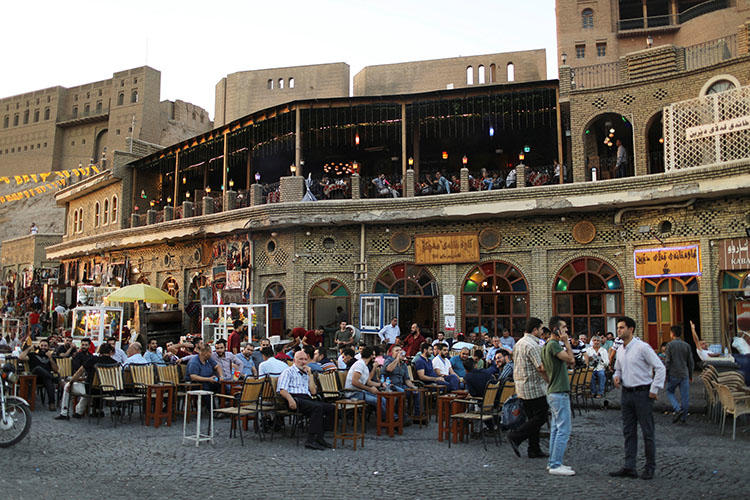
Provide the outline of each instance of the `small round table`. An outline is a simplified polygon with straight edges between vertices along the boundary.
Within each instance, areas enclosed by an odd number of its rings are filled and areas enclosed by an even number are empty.
[[[187,441],[191,441],[195,442],[196,448],[202,442],[206,441],[214,444],[213,437],[214,432],[213,419],[213,392],[204,390],[192,390],[186,392],[185,401],[186,408],[189,405],[191,396],[197,399],[197,408],[196,431],[194,435],[187,435],[187,411],[184,415],[183,428],[183,444]],[[207,434],[201,432],[202,398],[207,395],[209,399],[209,428]]]
[[[334,430],[333,447],[337,448],[337,440],[341,440],[342,444],[347,440],[351,440],[353,444],[353,448],[356,452],[357,446],[357,439],[361,440],[361,447],[364,447],[365,423],[366,403],[361,400],[342,399],[334,401],[335,408],[334,419]],[[347,429],[347,411],[351,410],[353,414],[353,427],[351,431]],[[342,418],[338,419],[341,412]]]
[[[394,431],[398,431],[399,435],[403,434],[403,422],[405,417],[404,406],[405,393],[393,391],[379,391],[377,394],[376,417],[376,426],[377,436],[381,435],[381,429],[387,429],[389,437],[394,437]],[[385,400],[385,414],[383,414],[382,400]],[[396,410],[399,416],[399,420],[395,420],[395,416]]]

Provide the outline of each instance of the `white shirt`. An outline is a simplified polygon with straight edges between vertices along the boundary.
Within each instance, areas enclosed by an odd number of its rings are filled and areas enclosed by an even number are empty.
[[[604,370],[609,364],[609,357],[606,349],[600,346],[600,347],[597,353],[592,346],[588,348],[583,352],[590,357],[588,359],[592,359],[598,354],[600,358],[593,370],[598,371]]]
[[[393,327],[390,323],[384,327],[377,333],[381,340],[391,344],[396,342],[396,338],[400,336],[400,329],[398,325],[394,326]]]
[[[446,376],[450,375],[450,371],[451,365],[450,360],[446,358],[442,358],[441,356],[435,356],[432,361],[433,368],[439,376]]]
[[[345,389],[349,391],[359,391],[360,389],[354,386],[352,382],[355,371],[360,374],[359,383],[362,385],[366,385],[370,375],[370,371],[367,365],[362,359],[356,361],[349,370],[347,374],[345,385]]]
[[[460,341],[462,342],[457,342],[453,344],[452,349],[456,350],[460,350],[464,348],[471,350],[476,347],[474,344],[468,342]]]
[[[624,387],[629,388],[645,385],[650,385],[650,392],[655,395],[664,385],[666,374],[666,368],[650,345],[634,337],[627,345],[622,345],[617,351],[614,376],[619,377]],[[652,370],[655,375],[652,377]]]
[[[290,366],[285,362],[280,360],[273,357],[264,361],[259,364],[258,372],[258,376],[261,377],[265,375],[274,376],[278,376]]]

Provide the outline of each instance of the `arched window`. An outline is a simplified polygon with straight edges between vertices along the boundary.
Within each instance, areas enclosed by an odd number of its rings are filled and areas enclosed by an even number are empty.
[[[485,76],[485,69],[484,65],[479,65],[478,68],[478,84],[484,84],[486,83]]]
[[[473,67],[471,66],[467,66],[466,71],[466,84],[469,85],[473,85],[474,83],[474,76]]]
[[[316,329],[318,326],[337,322],[345,319],[347,323],[351,320],[350,309],[350,293],[344,284],[335,279],[327,278],[316,283],[311,289],[309,295],[309,326]]]
[[[284,80],[283,78],[279,78],[278,81],[278,87],[279,89],[283,89],[284,87]]]
[[[507,65],[507,82],[511,82],[515,81],[515,73],[514,64],[510,61]]]
[[[113,224],[117,223],[118,200],[118,199],[116,195],[112,197],[111,210],[111,220]]]
[[[130,102],[133,103],[137,103],[138,101],[138,91],[137,89],[133,89],[131,93],[131,98]]]
[[[592,257],[582,257],[565,264],[556,277],[553,292],[553,306],[554,314],[562,317],[568,324],[572,335],[616,332],[616,319],[623,311],[622,281],[616,271],[605,261]]]
[[[50,118],[50,109],[48,108],[46,108],[44,114],[44,120],[49,120]]]
[[[734,89],[735,87],[734,83],[728,80],[719,80],[712,84],[706,91],[706,95],[719,93],[725,91]]]
[[[71,233],[76,233],[78,229],[78,216],[79,214],[77,209],[73,213],[73,220],[71,229]]]
[[[88,116],[90,112],[90,106],[88,103],[84,105],[84,116]]]
[[[513,335],[521,335],[525,327],[525,323],[529,316],[529,298],[528,285],[522,273],[515,267],[505,262],[498,261],[484,263],[472,269],[467,275],[462,288],[462,298],[464,325],[463,331],[469,333],[473,332],[482,333],[486,330],[490,335],[501,335],[504,328],[509,329]]]
[[[124,103],[124,93],[122,92],[121,91],[118,95],[117,101],[117,105],[123,105]]]
[[[29,120],[29,110],[25,110],[24,113],[23,123],[26,124],[28,124]]]
[[[98,227],[100,222],[100,206],[99,202],[96,202],[95,204],[94,223],[94,227]]]
[[[108,225],[109,221],[109,199],[105,198],[103,208],[103,225]]]
[[[269,331],[270,335],[282,335],[286,328],[286,310],[285,312],[286,300],[285,289],[280,283],[275,282],[268,285],[264,293],[265,302],[269,307],[269,319],[270,317]]]
[[[582,22],[582,29],[594,28],[594,14],[592,9],[588,8],[583,10],[581,14]]]
[[[380,273],[376,280],[374,290],[375,293],[394,293],[406,297],[437,296],[437,284],[432,276],[429,272],[426,267],[409,263],[400,263],[391,266]]]
[[[13,126],[18,126],[19,124],[19,115],[17,114],[14,115]]]
[[[295,79],[292,77],[289,78],[288,88],[292,89],[293,88],[295,87]]]
[[[97,101],[96,106],[96,113],[101,113],[102,109],[102,101]]]
[[[493,63],[491,63],[489,69],[490,70],[489,75],[489,79],[490,83],[492,83],[496,82],[496,65]]]
[[[267,84],[267,88],[269,89],[273,89],[274,87],[274,83],[273,79],[268,79]]]
[[[173,297],[177,298],[179,293],[179,285],[176,279],[172,277],[166,278],[161,287],[163,291],[167,293]]]

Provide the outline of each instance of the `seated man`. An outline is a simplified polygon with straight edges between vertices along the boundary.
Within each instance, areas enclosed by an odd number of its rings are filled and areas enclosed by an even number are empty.
[[[232,380],[233,378],[234,371],[242,372],[244,365],[235,355],[227,350],[227,342],[223,339],[218,339],[215,343],[215,352],[211,355],[212,360],[219,364],[221,366],[222,380]]]
[[[86,388],[92,385],[95,375],[97,366],[116,366],[120,364],[113,359],[114,347],[107,343],[100,345],[99,356],[89,356],[86,360],[74,373],[69,382],[65,384],[61,401],[61,407],[60,414],[54,418],[60,420],[69,420],[69,411],[70,395],[81,396],[73,415],[74,418],[81,418],[87,407],[89,398],[87,397]]]
[[[487,349],[485,353],[486,355],[485,359],[487,362],[489,364],[493,362],[496,352],[503,348],[503,345],[499,336],[493,336],[491,342],[491,346]]]
[[[158,343],[156,339],[151,339],[148,344],[148,349],[144,356],[143,356],[147,362],[153,365],[161,366],[165,366],[166,364],[164,357],[164,355],[158,353]]]
[[[708,343],[704,341],[700,340],[699,336],[698,336],[694,322],[690,320],[691,331],[693,338],[696,351],[701,361],[704,362],[708,361],[710,357],[718,357],[722,355],[720,354],[711,352],[708,348]]]
[[[500,349],[495,355],[492,366],[491,366],[485,370],[488,374],[500,381],[502,383],[508,380],[513,381],[513,370],[514,366],[510,352],[504,349]]]
[[[241,377],[250,377],[257,376],[257,370],[253,360],[254,349],[252,344],[248,342],[242,342],[240,345],[240,352],[234,356],[244,365],[241,372]]]
[[[437,333],[437,337],[432,343],[433,347],[437,344],[443,343],[449,346],[449,350],[452,344],[453,343],[449,340],[445,338],[445,336],[444,332],[440,331]]]
[[[466,341],[465,336],[462,334],[460,332],[456,338],[456,342],[452,345],[452,349],[457,350],[461,349],[466,348],[470,350],[474,348],[475,344]]]
[[[39,343],[38,351],[32,351],[33,344],[29,344],[20,354],[18,358],[21,361],[28,361],[31,373],[36,376],[39,383],[44,386],[47,393],[48,407],[50,411],[56,411],[55,398],[55,377],[54,373],[58,372],[57,365],[53,357],[53,351],[49,349],[49,342],[45,339],[41,339]],[[35,397],[35,394],[31,394],[30,397]]]
[[[510,335],[510,331],[506,328],[504,328],[502,334],[500,341],[503,347],[505,347],[508,351],[512,351],[515,346],[515,339]]]
[[[277,377],[281,375],[281,373],[289,367],[287,363],[274,357],[274,350],[269,346],[261,348],[261,353],[264,359],[264,361],[259,365],[258,374],[259,377],[268,376]]]
[[[449,349],[447,344],[438,344],[435,346],[439,348],[438,354],[433,358],[432,363],[433,368],[439,377],[443,377],[449,387],[449,391],[453,391],[460,388],[460,381],[452,367],[449,357]]]
[[[468,390],[470,395],[474,397],[483,397],[488,382],[492,380],[492,376],[485,370],[480,370],[475,368],[474,359],[470,358],[463,363],[466,370],[466,375],[464,378],[465,389]]]
[[[259,346],[253,350],[252,355],[252,360],[256,370],[256,374],[259,369],[259,365],[264,361],[264,358],[261,351],[264,347],[272,347],[269,338],[262,338],[259,343]]]
[[[74,373],[82,366],[83,366],[88,359],[93,356],[90,352],[91,342],[90,338],[85,338],[81,340],[81,346],[79,350],[74,354],[71,362],[72,368],[72,372],[70,373]]]
[[[123,366],[128,366],[132,364],[141,365],[147,364],[149,363],[144,357],[141,353],[142,347],[139,342],[134,342],[128,347],[127,354],[127,358]]]
[[[451,365],[456,375],[461,379],[463,379],[466,373],[464,362],[470,358],[470,352],[468,348],[462,348],[459,354],[454,356],[450,359]]]
[[[76,349],[71,337],[65,337],[63,343],[57,346],[55,350],[55,354],[59,357],[63,358],[70,357],[76,353]]]
[[[354,350],[350,347],[341,347],[341,353],[338,358],[337,363],[338,369],[344,369],[348,370],[353,364],[356,360]]]
[[[186,369],[186,382],[195,383],[201,383],[202,389],[214,392],[218,392],[219,388],[219,381],[222,377],[222,371],[221,367],[216,361],[212,359],[212,352],[211,347],[207,345],[203,345],[199,353],[188,362]]]
[[[335,371],[337,368],[336,364],[325,355],[325,350],[323,347],[319,347],[314,350],[312,361],[308,365],[313,372],[320,372]]]
[[[429,358],[429,353],[431,348],[430,344],[425,342],[421,346],[420,356],[415,358],[414,365],[417,375],[418,380],[427,384],[433,384],[448,385],[444,377],[437,375]]]
[[[390,387],[390,391],[403,392],[407,389],[416,389],[416,387],[411,381],[409,377],[405,351],[399,346],[394,345],[391,356],[385,357],[383,368],[385,377],[389,378],[391,383]],[[415,414],[420,414],[419,399],[414,393],[407,393],[407,397],[414,398],[413,402],[414,406]],[[408,420],[405,420],[404,425],[409,425]]]
[[[370,375],[370,370],[368,366],[374,359],[374,351],[372,347],[366,346],[361,351],[361,358],[355,362],[349,370],[346,378],[344,391],[348,398],[363,400],[368,404],[373,406],[377,405],[377,397],[378,389],[384,389],[384,386],[378,381],[371,380]],[[382,400],[382,407],[385,411],[385,400]]]
[[[286,400],[290,410],[296,410],[309,418],[308,435],[305,447],[311,449],[320,450],[333,447],[324,440],[324,431],[333,429],[333,420],[334,408],[332,404],[311,399],[317,393],[316,385],[307,365],[309,360],[305,351],[301,350],[295,353],[293,365],[286,367],[279,378],[276,391]]]

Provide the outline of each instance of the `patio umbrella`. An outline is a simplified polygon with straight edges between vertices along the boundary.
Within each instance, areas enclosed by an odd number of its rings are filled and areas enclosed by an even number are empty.
[[[175,304],[179,301],[174,297],[163,291],[155,287],[140,283],[123,287],[107,296],[104,301],[111,302],[130,302],[143,301],[148,303],[161,304]]]

